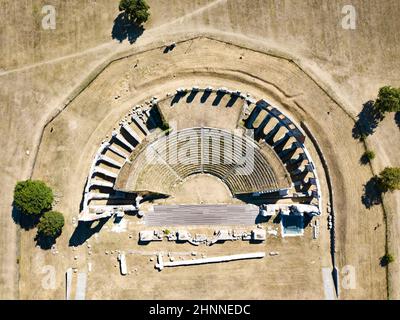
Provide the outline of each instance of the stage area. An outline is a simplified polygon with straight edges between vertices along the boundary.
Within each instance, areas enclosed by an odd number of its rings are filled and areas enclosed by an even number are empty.
[[[149,226],[163,226],[196,225],[253,225],[256,223],[259,213],[259,208],[256,206],[247,204],[249,205],[175,205],[163,206],[165,205],[154,206],[154,212],[149,212],[145,217],[145,224]]]

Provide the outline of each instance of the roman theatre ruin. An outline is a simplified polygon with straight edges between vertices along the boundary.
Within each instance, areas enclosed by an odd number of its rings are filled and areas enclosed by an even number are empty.
[[[352,224],[352,231],[347,230],[350,211],[352,221],[363,221],[358,199],[362,196],[353,173],[368,175],[367,168],[357,165],[363,149],[351,136],[354,122],[332,91],[293,60],[266,51],[251,42],[244,44],[238,40],[225,41],[221,35],[177,39],[174,50],[164,54],[165,43],[153,43],[139,52],[129,51],[114,57],[82,84],[46,126],[41,139],[32,178],[44,180],[56,191],[57,210],[70,213],[72,219],[62,236],[72,250],[83,250],[81,244],[88,243],[98,250],[86,254],[79,267],[84,269],[90,260],[91,268],[113,266],[108,260],[111,250],[121,252],[120,263],[138,266],[144,275],[126,283],[119,279],[120,273],[106,273],[122,289],[113,293],[115,297],[152,298],[155,291],[145,289],[152,278],[151,286],[169,285],[177,299],[190,294],[193,298],[217,297],[208,286],[210,274],[215,275],[216,286],[223,285],[230,298],[257,297],[337,297],[337,270],[347,263],[345,253],[351,251],[351,238],[378,222],[373,219],[364,222],[372,225]],[[359,269],[358,280],[371,291],[376,290],[384,277],[383,271],[378,267]],[[107,281],[101,272],[91,272],[87,296],[92,297],[107,295]],[[176,256],[166,261],[166,253],[194,249],[202,252],[202,257],[191,260]],[[194,290],[200,280],[204,282],[202,295]],[[376,283],[365,280],[371,273],[378,274]],[[233,290],[237,282],[247,291],[243,293]],[[151,253],[156,261],[150,269],[148,257]],[[153,278],[154,265],[163,272]],[[227,276],[237,273],[237,280],[229,282]],[[258,284],[263,286],[262,294],[253,290]],[[282,270],[291,275],[288,279],[281,279]],[[160,297],[171,298],[168,294],[157,291]],[[352,297],[353,291],[346,291],[344,297]],[[63,262],[62,268],[66,269],[71,266]],[[346,143],[353,148],[341,148]],[[337,223],[343,228],[337,232]],[[132,272],[125,268],[123,274]]]
[[[280,211],[290,214],[321,215],[321,192],[317,173],[310,154],[304,144],[306,135],[295,123],[278,109],[265,100],[256,101],[249,94],[223,88],[214,89],[209,86],[205,88],[194,87],[188,88],[178,88],[173,95],[169,94],[162,98],[153,97],[148,104],[135,105],[102,142],[95,155],[89,171],[84,194],[80,220],[89,221],[112,216],[123,217],[125,213],[132,213],[140,216],[155,215],[154,208],[144,211],[140,208],[147,198],[172,196],[175,187],[193,175],[208,174],[217,178],[227,186],[232,196],[243,201],[260,204],[260,214],[267,214],[269,204],[282,203],[283,207],[292,209]],[[212,108],[240,109],[237,125],[234,131],[210,127],[205,123],[200,127],[188,127],[186,122],[171,118],[172,114],[184,113],[180,100],[194,113],[213,112]],[[235,214],[241,214],[241,210],[231,211],[227,206],[225,211],[218,213],[226,216],[226,223],[235,221]],[[176,128],[161,129],[165,121],[163,109],[169,109],[168,123],[176,122]],[[226,105],[221,101],[224,96],[229,100]],[[199,95],[200,103],[193,100]],[[164,224],[168,225],[170,221],[164,219]],[[213,224],[211,219],[206,224]]]

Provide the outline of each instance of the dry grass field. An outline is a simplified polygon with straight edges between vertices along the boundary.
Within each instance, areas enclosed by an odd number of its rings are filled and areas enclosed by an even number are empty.
[[[43,1],[34,0],[21,3],[5,0],[0,5],[0,137],[4,152],[1,164],[2,191],[0,197],[0,298],[64,299],[64,273],[69,266],[86,271],[90,261],[94,268],[89,274],[87,298],[252,298],[257,299],[278,298],[324,298],[321,267],[331,267],[325,211],[321,217],[322,231],[318,241],[313,240],[309,229],[303,238],[270,238],[261,248],[266,252],[279,251],[281,255],[256,261],[155,271],[149,255],[133,254],[128,256],[128,264],[138,269],[124,279],[118,274],[115,255],[105,255],[104,250],[131,250],[192,252],[192,246],[164,242],[159,248],[152,244],[143,248],[137,245],[137,232],[142,226],[132,217],[127,218],[127,232],[113,232],[111,220],[89,240],[93,248],[90,255],[86,244],[74,248],[69,245],[75,228],[71,219],[77,216],[87,173],[97,146],[132,106],[154,95],[164,95],[181,86],[223,86],[248,92],[258,98],[266,97],[298,122],[304,121],[316,137],[329,165],[333,185],[336,220],[336,262],[340,271],[346,265],[355,266],[357,283],[355,290],[341,290],[340,299],[388,299],[388,285],[390,298],[400,298],[399,259],[389,268],[388,284],[385,270],[378,263],[385,251],[386,233],[390,250],[399,258],[400,202],[398,192],[385,196],[385,206],[389,224],[386,230],[382,206],[365,207],[361,201],[367,180],[386,166],[400,166],[400,132],[393,115],[389,115],[367,139],[367,145],[378,154],[371,167],[359,164],[365,146],[352,137],[352,130],[365,102],[375,98],[379,87],[388,84],[399,86],[400,21],[397,14],[400,4],[397,0],[352,1],[358,16],[356,30],[342,30],[341,25],[341,9],[347,1],[309,0],[305,1],[241,0],[192,1],[180,0],[149,0],[152,15],[142,34],[132,43],[120,36],[113,39],[118,1],[52,1],[57,11],[57,26],[55,30],[42,30],[41,23]],[[20,231],[13,218],[12,193],[16,181],[32,177],[46,181],[57,192],[55,208],[66,213],[66,227],[57,242],[58,255],[35,247],[35,230]],[[260,250],[256,245],[235,242],[196,250],[211,255]],[[43,290],[42,279],[46,265],[54,266],[57,277],[56,289]],[[323,169],[313,145],[307,139],[307,146],[316,162],[325,196],[328,192]],[[174,41],[179,43],[174,51],[164,54],[164,45]],[[123,56],[127,57],[108,64],[112,59]],[[236,291],[234,283],[244,291]]]

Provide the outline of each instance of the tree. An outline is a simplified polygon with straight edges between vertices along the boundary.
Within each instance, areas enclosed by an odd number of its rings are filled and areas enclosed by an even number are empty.
[[[49,237],[57,237],[61,232],[65,222],[64,219],[63,214],[59,212],[55,211],[51,211],[44,213],[44,214],[40,219],[38,226],[38,233],[41,235]]]
[[[362,158],[362,162],[366,164],[367,163],[372,161],[375,157],[375,152],[371,150],[366,150],[363,155]]]
[[[387,167],[382,171],[377,179],[378,185],[382,192],[392,191],[400,189],[400,168],[398,167],[390,168],[392,167]]]
[[[395,259],[393,255],[389,253],[386,253],[381,259],[381,264],[382,266],[386,266],[391,263],[395,261]]]
[[[149,16],[150,16],[149,7],[145,0],[121,0],[119,5],[119,9],[120,11],[124,11],[130,21],[135,23],[138,25],[140,25],[148,20]]]
[[[45,211],[50,210],[54,199],[52,190],[45,183],[41,181],[35,180],[19,181],[14,190],[14,205],[23,213],[29,215],[39,215]]]
[[[384,114],[388,112],[400,112],[400,88],[394,88],[390,86],[383,86],[379,91],[378,97],[374,105],[374,109],[382,114]]]

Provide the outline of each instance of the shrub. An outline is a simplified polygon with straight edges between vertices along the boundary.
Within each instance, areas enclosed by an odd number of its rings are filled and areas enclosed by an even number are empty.
[[[170,129],[169,123],[167,121],[163,120],[161,126],[160,125],[161,130],[166,131]]]
[[[61,232],[65,222],[62,213],[55,211],[49,211],[44,214],[40,219],[38,226],[38,233],[41,235],[49,237],[57,237]]]
[[[377,179],[378,185],[382,192],[392,191],[400,189],[400,168],[396,167],[392,168],[391,167],[387,167],[382,171]]]
[[[379,91],[378,97],[374,105],[374,109],[382,114],[384,114],[388,112],[400,112],[400,88],[394,88],[390,86],[384,86],[386,87],[382,87]]]
[[[119,5],[119,9],[120,11],[124,11],[130,21],[135,23],[138,25],[140,25],[148,20],[149,16],[150,16],[149,7],[145,0],[121,0]]]
[[[375,155],[374,151],[370,150],[368,150],[364,152],[363,157],[362,155],[363,162],[367,163],[371,161],[375,158],[376,155]]]
[[[381,259],[381,264],[382,266],[386,266],[391,263],[395,261],[394,256],[388,253],[386,253]]]
[[[38,215],[47,210],[50,210],[54,199],[52,190],[42,181],[32,180],[18,182],[14,190],[14,204],[19,210],[25,214],[32,215]]]

